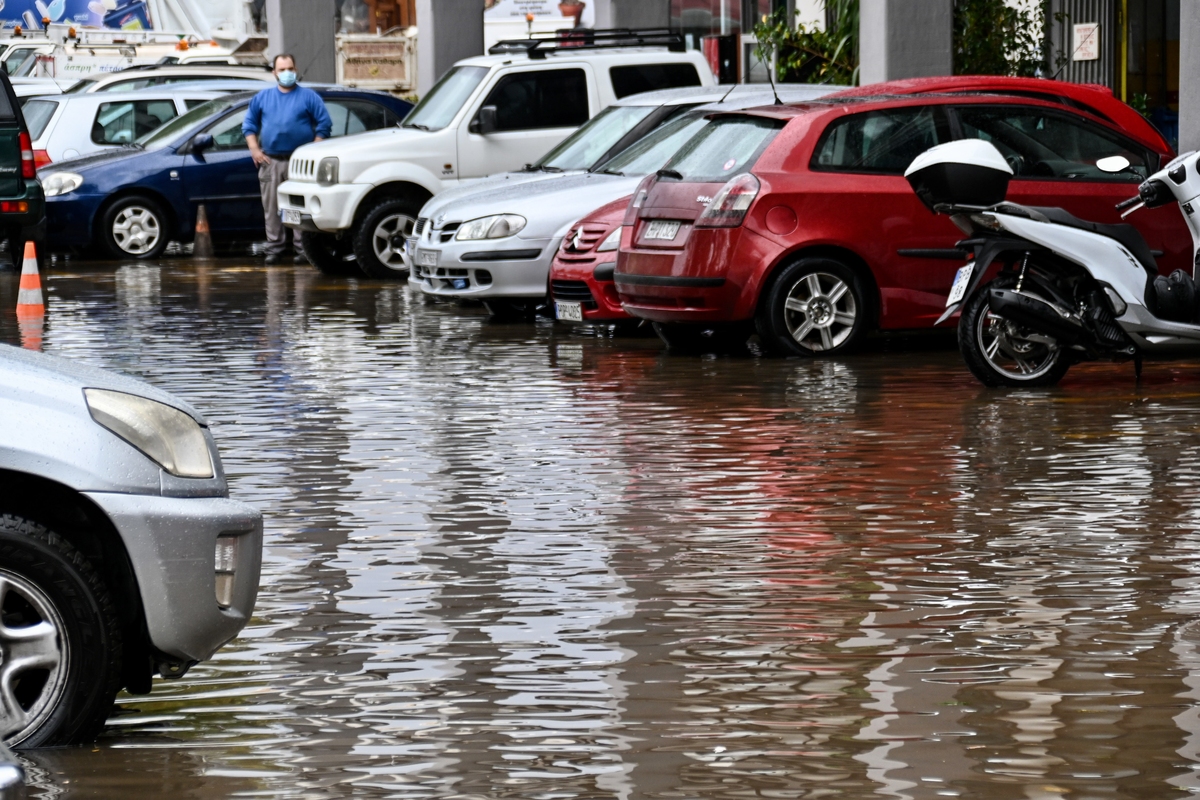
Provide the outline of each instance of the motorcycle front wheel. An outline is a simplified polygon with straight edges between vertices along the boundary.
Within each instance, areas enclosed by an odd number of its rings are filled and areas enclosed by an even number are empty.
[[[964,306],[958,326],[959,347],[968,368],[979,381],[988,387],[1041,387],[1056,385],[1068,371],[1070,364],[1067,354],[1056,339],[1034,331],[991,311],[987,298],[991,288],[1014,288],[1015,280],[1002,277],[982,288]]]

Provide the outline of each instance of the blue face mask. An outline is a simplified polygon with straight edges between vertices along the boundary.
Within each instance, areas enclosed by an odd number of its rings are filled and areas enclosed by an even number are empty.
[[[287,88],[293,87],[297,81],[297,73],[292,70],[283,70],[277,76],[277,80],[280,86]]]

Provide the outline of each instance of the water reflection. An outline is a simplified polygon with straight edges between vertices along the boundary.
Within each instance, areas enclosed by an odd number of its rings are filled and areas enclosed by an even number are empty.
[[[113,267],[61,266],[46,275],[51,307],[44,348],[142,376],[195,402],[212,420],[236,494],[267,512],[267,548],[258,614],[242,637],[179,683],[159,682],[150,698],[124,698],[98,748],[33,754],[47,798],[115,795],[458,798],[1014,797],[1170,797],[1196,793],[1200,757],[1197,538],[1200,382],[1188,364],[1150,366],[1140,386],[1124,366],[1081,369],[1054,392],[982,392],[945,346],[892,342],[837,362],[668,357],[651,338],[488,322],[478,310],[426,304],[399,285],[325,279],[312,270],[169,261]],[[0,338],[16,341],[15,320],[2,316]],[[0,275],[0,301],[16,292]]]

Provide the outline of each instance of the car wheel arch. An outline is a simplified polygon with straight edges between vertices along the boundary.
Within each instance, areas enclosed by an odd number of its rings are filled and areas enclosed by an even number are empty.
[[[375,205],[381,201],[394,198],[410,198],[419,202],[423,206],[434,194],[419,184],[409,181],[392,181],[375,187],[363,197],[359,203],[355,213],[355,227],[360,223],[364,215],[370,211]]]
[[[760,283],[755,306],[756,312],[761,308],[767,297],[773,284],[787,267],[800,260],[810,258],[827,258],[842,263],[860,278],[869,295],[866,299],[869,305],[867,322],[869,330],[879,330],[882,304],[880,288],[867,262],[855,252],[845,247],[834,245],[812,245],[798,248],[787,252],[777,259]]]
[[[0,495],[0,512],[16,515],[44,525],[57,533],[86,558],[107,586],[119,613],[125,652],[122,686],[134,694],[144,694],[150,691],[151,671],[150,648],[140,590],[126,546],[115,526],[100,507],[78,490],[43,476],[0,468],[0,485],[5,489]]]

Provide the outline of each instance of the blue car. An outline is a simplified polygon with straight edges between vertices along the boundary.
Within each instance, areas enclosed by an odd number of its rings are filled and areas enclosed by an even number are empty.
[[[118,259],[158,257],[170,241],[192,241],[198,205],[204,204],[214,244],[265,240],[258,176],[240,127],[254,92],[239,92],[200,105],[124,148],[57,163],[37,173],[46,194],[47,244],[52,250],[94,251]],[[382,92],[320,87],[315,89],[322,97],[333,121],[333,137],[395,126],[413,105]]]

